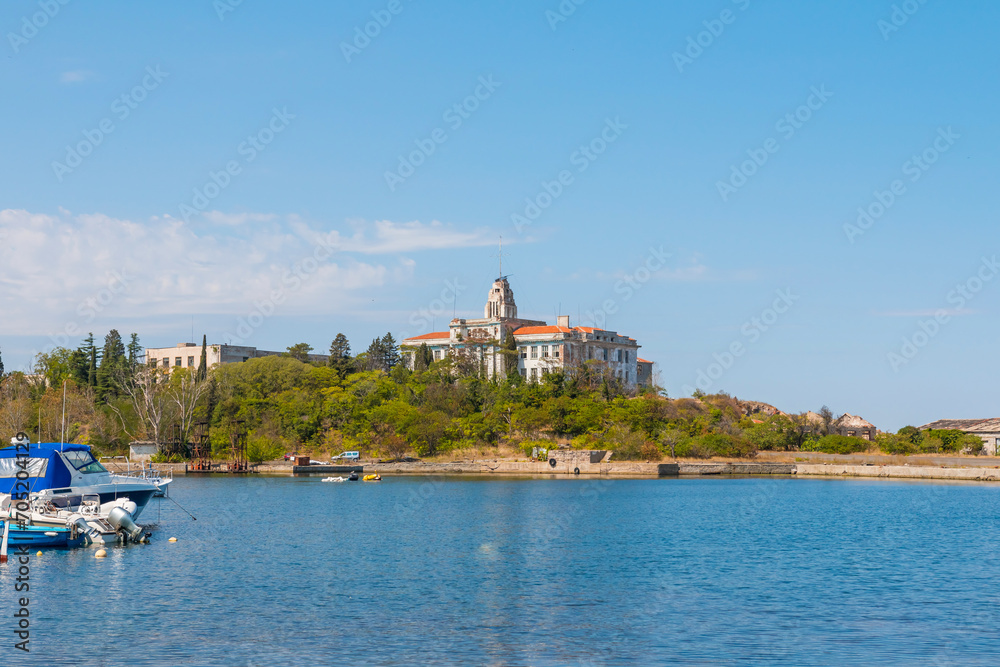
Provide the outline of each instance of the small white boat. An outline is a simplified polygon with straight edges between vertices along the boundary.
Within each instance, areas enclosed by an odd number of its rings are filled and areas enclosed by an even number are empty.
[[[322,479],[322,482],[326,482],[341,483],[346,481],[346,477],[339,476],[337,477],[330,477]]]
[[[76,497],[61,496],[51,497],[32,495],[27,502],[30,508],[24,510],[18,509],[19,504],[23,505],[23,501],[14,501],[10,494],[0,494],[0,520],[13,521],[17,519],[38,530],[68,530],[71,542],[78,543],[78,538],[82,538],[81,545],[142,542],[147,540],[148,533],[133,521],[136,504],[125,498],[101,504],[98,494]]]

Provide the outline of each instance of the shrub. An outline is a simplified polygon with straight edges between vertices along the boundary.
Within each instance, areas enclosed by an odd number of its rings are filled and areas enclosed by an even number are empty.
[[[525,440],[520,443],[519,447],[526,457],[531,457],[533,451],[537,446],[540,456],[542,449],[546,451],[556,447],[556,442],[545,440]]]
[[[280,443],[275,442],[265,437],[255,435],[248,437],[246,448],[246,455],[248,460],[252,463],[260,463],[281,458],[285,451],[285,447]]]
[[[866,451],[870,448],[872,443],[865,439],[847,436],[835,435],[830,434],[825,436],[814,442],[809,444],[808,449],[815,451],[832,454],[849,454]]]
[[[916,452],[917,448],[908,435],[881,433],[876,436],[875,443],[879,450],[886,454],[899,455],[908,455]]]
[[[642,433],[633,431],[627,426],[620,424],[616,424],[607,431],[602,443],[605,448],[613,450],[615,459],[620,460],[638,460],[659,459],[661,455],[657,446],[645,438]]]
[[[699,438],[688,438],[676,444],[675,449],[675,453],[678,458],[689,458],[704,459],[711,458],[714,454],[712,450],[703,444]]]

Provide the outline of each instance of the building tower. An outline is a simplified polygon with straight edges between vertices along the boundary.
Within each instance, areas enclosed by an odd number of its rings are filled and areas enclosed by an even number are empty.
[[[501,275],[493,284],[490,290],[487,303],[485,307],[484,316],[488,319],[517,319],[517,310],[512,291],[506,277]]]

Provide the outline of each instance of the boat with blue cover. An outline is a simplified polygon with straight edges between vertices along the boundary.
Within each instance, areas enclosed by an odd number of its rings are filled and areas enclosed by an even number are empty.
[[[54,501],[59,504],[80,505],[84,497],[97,496],[100,504],[111,503],[126,498],[136,505],[131,518],[137,518],[153,496],[171,480],[161,480],[159,485],[148,479],[110,473],[93,455],[89,446],[70,443],[29,443],[25,434],[18,434],[18,438],[12,439],[12,446],[0,449],[0,494],[19,494],[28,493],[44,501]],[[18,471],[27,471],[27,478],[17,479]]]

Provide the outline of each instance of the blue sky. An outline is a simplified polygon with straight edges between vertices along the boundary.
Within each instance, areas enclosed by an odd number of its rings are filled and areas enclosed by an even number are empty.
[[[50,4],[17,0],[0,6],[4,132],[0,134],[0,348],[8,370],[27,367],[34,353],[59,342],[75,348],[86,331],[136,331],[147,346],[173,345],[202,335],[279,350],[301,340],[324,352],[337,331],[346,333],[358,351],[387,330],[399,336],[441,328],[452,315],[477,317],[496,271],[497,238],[504,236],[504,260],[522,316],[551,320],[561,311],[575,324],[601,324],[637,339],[672,397],[699,385],[798,411],[822,407],[864,416],[886,430],[939,418],[995,416],[997,297],[993,162],[998,148],[995,26],[1000,8],[986,2],[908,2],[768,3],[758,0],[656,3],[563,2],[514,3],[419,2],[281,3],[224,0],[178,3]],[[528,199],[547,205],[529,224],[515,225],[512,216],[525,214]],[[857,227],[859,206],[879,214]],[[412,175],[399,162],[418,150]],[[374,38],[354,42],[367,25]]]

